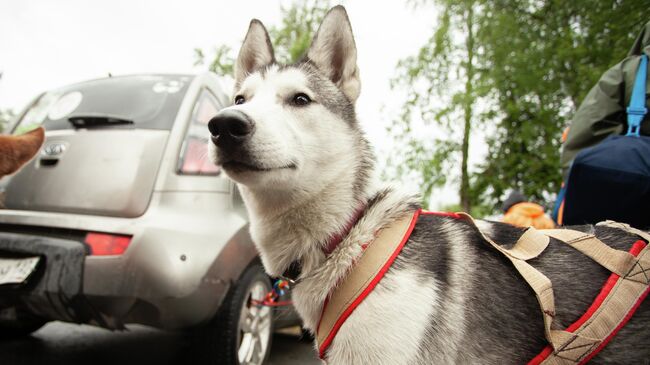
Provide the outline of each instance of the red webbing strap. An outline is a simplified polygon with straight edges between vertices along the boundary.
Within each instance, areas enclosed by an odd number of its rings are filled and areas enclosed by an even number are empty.
[[[621,279],[619,275],[612,273],[591,305],[583,315],[578,320],[567,327],[566,331],[573,333],[586,323],[598,310],[608,297],[612,290]],[[586,363],[600,352],[629,320],[650,292],[650,288],[648,288],[629,311],[625,317],[617,326],[590,354],[580,361],[580,365]],[[550,356],[553,352],[552,346],[548,345],[535,357],[527,365],[536,365],[540,364]],[[646,246],[646,242],[639,240],[633,244],[629,252],[636,257]]]

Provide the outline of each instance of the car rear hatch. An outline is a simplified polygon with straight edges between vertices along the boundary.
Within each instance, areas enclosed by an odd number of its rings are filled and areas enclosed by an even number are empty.
[[[46,128],[46,141],[39,155],[15,175],[4,180],[5,193],[4,206],[9,209],[75,213],[123,217],[134,217],[142,215],[148,206],[169,133],[190,80],[189,76],[129,76],[104,79],[77,84],[41,95],[26,112],[14,129],[14,133],[21,133],[41,124]]]

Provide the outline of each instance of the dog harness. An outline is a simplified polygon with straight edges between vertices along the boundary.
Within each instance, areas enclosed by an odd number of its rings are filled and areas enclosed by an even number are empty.
[[[478,228],[472,217],[465,213],[438,213],[419,210],[380,230],[345,278],[330,295],[324,305],[316,333],[319,356],[323,359],[337,332],[360,303],[369,295],[386,273],[408,240],[420,214],[432,214],[465,220],[473,226],[487,243],[510,260],[519,273],[534,291],[544,319],[545,336],[549,344],[542,352],[530,361],[528,365],[547,364],[583,364],[595,356],[628,321],[649,293],[650,257],[649,248],[646,242],[650,242],[650,234],[620,223],[610,221],[602,222],[597,225],[617,228],[636,235],[643,239],[636,241],[629,252],[614,249],[602,242],[593,235],[573,230],[561,229],[537,230],[531,227],[527,229],[512,248],[506,249],[489,238]],[[551,236],[586,255],[612,273],[586,313],[565,330],[553,329],[551,325],[555,312],[552,284],[546,276],[526,262],[537,257],[548,247]]]

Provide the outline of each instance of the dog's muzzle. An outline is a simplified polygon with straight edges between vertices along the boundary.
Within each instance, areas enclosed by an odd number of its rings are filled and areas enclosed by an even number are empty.
[[[246,142],[253,134],[255,127],[255,123],[243,112],[236,110],[227,109],[221,111],[209,121],[208,126],[213,143],[220,148],[226,150],[237,148]]]

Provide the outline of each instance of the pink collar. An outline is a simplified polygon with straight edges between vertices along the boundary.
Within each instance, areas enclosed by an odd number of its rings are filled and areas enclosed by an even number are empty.
[[[328,256],[335,250],[342,241],[350,232],[353,226],[359,221],[365,210],[366,206],[361,204],[357,209],[354,214],[348,222],[343,230],[331,236],[326,243],[322,249],[324,254]]]

